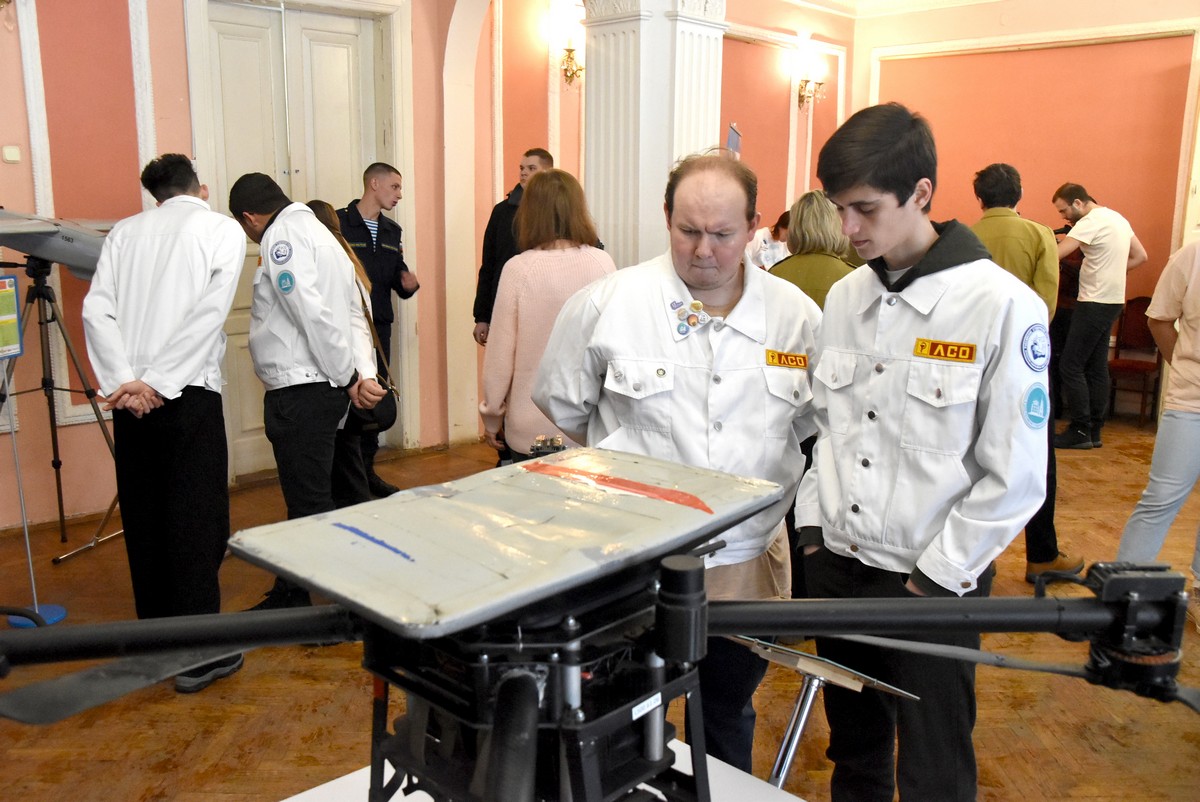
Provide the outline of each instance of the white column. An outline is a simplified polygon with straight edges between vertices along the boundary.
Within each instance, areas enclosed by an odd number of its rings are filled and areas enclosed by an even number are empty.
[[[587,79],[585,85],[585,160],[588,167],[586,194],[601,237],[618,266],[629,266],[664,252],[668,245],[662,209],[668,171],[679,157],[719,144],[722,35],[725,3],[702,0],[587,0]]]

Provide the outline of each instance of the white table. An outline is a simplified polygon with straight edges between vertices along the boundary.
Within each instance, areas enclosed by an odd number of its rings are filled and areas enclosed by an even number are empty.
[[[707,761],[710,781],[710,795],[713,800],[742,800],[746,802],[796,802],[799,798],[778,789],[761,780],[738,770],[710,756]],[[366,800],[369,788],[369,766],[290,798],[284,802],[350,802],[354,800]],[[691,774],[691,754],[687,744],[674,740],[669,743],[676,756],[676,768]],[[425,793],[417,793],[410,796],[398,796],[405,802],[427,802],[431,798]]]

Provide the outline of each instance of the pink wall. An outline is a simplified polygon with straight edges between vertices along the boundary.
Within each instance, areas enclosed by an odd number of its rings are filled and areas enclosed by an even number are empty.
[[[994,161],[1013,163],[1022,175],[1026,198],[1020,208],[1025,216],[1058,228],[1061,224],[1050,202],[1054,189],[1067,180],[1083,184],[1097,200],[1127,216],[1150,255],[1147,265],[1129,274],[1129,296],[1149,294],[1170,252],[1183,117],[1193,42],[1191,35],[1171,38],[1013,52],[917,58],[882,62],[880,101],[897,100],[924,114],[933,126],[939,149],[939,182],[934,204],[934,219],[953,217],[972,223],[981,214],[970,187],[975,171]]]
[[[120,0],[99,0],[87,4],[41,3],[37,9],[51,159],[51,184],[55,214],[61,217],[116,219],[142,210],[133,99],[132,62],[127,3]],[[110,458],[97,424],[91,423],[58,429],[67,516],[106,508],[115,491]],[[48,416],[43,396],[35,394],[21,397],[21,428],[18,434],[29,519],[46,522],[57,517]],[[60,270],[61,292],[58,297],[66,329],[82,359],[87,359],[79,310],[88,285]],[[26,354],[18,368],[15,384],[18,390],[36,385],[41,375],[35,324],[30,327],[25,340]],[[3,203],[32,212],[32,196],[20,197],[32,176],[28,160],[12,167],[14,200]],[[12,482],[1,482],[0,526],[14,525],[21,520]],[[3,48],[7,67],[13,71],[5,92],[23,85],[19,63],[10,66],[6,60],[19,55],[16,32],[1,32],[14,46]],[[13,94],[5,117],[15,128],[26,127],[24,94]],[[73,371],[61,366],[55,378],[58,386],[80,387]]]
[[[156,0],[147,4],[149,27],[152,32],[151,43],[151,64],[157,147],[158,153],[178,153],[193,155],[188,77],[187,72],[183,0]]]
[[[545,0],[507,0],[503,7],[503,74],[504,170],[506,189],[511,189],[518,179],[517,168],[523,152],[534,147],[547,147],[548,115],[547,93],[548,89],[548,59],[544,28]],[[560,154],[553,153],[557,161]]]
[[[734,122],[742,135],[741,160],[757,173],[759,182],[758,205],[763,227],[772,225],[782,211],[789,207],[792,200],[787,197],[787,184],[789,119],[795,100],[790,93],[790,77],[786,72],[785,50],[775,47],[725,39],[723,47],[720,143],[724,144],[729,125]]]
[[[419,361],[421,415],[419,441],[423,444],[446,443],[449,426],[446,405],[448,368],[446,347],[446,299],[445,240],[439,233],[445,231],[444,138],[442,71],[453,4],[436,0],[419,0],[412,5],[413,123],[414,174],[405,197],[420,200],[414,204],[417,230],[421,232],[413,263],[421,279],[422,289],[414,298],[417,302],[418,328],[420,334]]]

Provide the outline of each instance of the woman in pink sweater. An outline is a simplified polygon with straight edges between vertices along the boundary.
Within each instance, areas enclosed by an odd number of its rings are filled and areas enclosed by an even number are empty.
[[[599,241],[580,184],[571,174],[559,169],[543,169],[529,178],[515,221],[518,245],[523,251],[509,260],[502,270],[484,358],[482,398],[479,407],[488,444],[517,461],[528,458],[536,436],[563,434],[531,402],[531,389],[555,319],[567,299],[584,286],[616,269],[610,256],[593,245]],[[564,436],[564,445],[578,445]]]

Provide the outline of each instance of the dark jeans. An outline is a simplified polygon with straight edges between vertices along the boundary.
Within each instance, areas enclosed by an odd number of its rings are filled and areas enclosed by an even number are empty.
[[[1071,428],[1094,435],[1099,433],[1103,425],[1110,392],[1108,365],[1109,342],[1112,329],[1122,310],[1122,304],[1106,304],[1082,301],[1077,303],[1072,314],[1070,328],[1060,365],[1063,388],[1071,417]]]
[[[1046,496],[1044,502],[1025,527],[1025,544],[1027,561],[1040,563],[1054,560],[1058,553],[1058,543],[1054,519],[1056,502],[1056,459],[1054,443],[1055,433],[1055,426],[1052,418],[1046,425],[1048,440],[1046,487]],[[1052,398],[1056,383],[1051,369],[1047,374]]]
[[[139,419],[129,412],[117,409],[113,414],[116,473],[121,516],[138,618],[216,613],[220,611],[219,571],[229,535],[228,462],[221,394],[198,387],[185,387],[181,395]]]
[[[831,802],[891,802],[898,785],[902,802],[975,802],[977,773],[972,733],[976,717],[974,665],[956,660],[912,654],[829,638],[816,638],[818,654],[921,697],[915,702],[865,687],[859,694],[830,684],[822,691],[831,733],[827,755],[835,765],[831,783]],[[876,569],[821,548],[806,557],[807,582],[813,598],[912,598],[904,586],[908,575]],[[919,633],[905,639],[979,649],[980,639],[978,634]],[[969,596],[988,596],[995,569],[990,566]]]
[[[766,673],[768,662],[742,645],[721,637],[712,637],[707,639],[707,655],[698,664],[706,753],[750,774],[752,768],[753,740],[757,713],[753,706],[753,695]]]
[[[376,351],[378,372],[380,377],[384,376],[385,362],[390,367],[391,359],[390,353],[392,324],[380,324],[376,322],[375,327],[379,338],[382,351],[382,356]],[[360,435],[362,462],[367,473],[372,473],[376,455],[379,449],[379,441],[380,433],[373,432]]]
[[[1051,377],[1051,396],[1053,400],[1054,418],[1058,418],[1062,416],[1064,405],[1063,392],[1061,378],[1061,355],[1065,349],[1074,307],[1064,307],[1060,305],[1057,309],[1049,327],[1049,332],[1051,343],[1051,358],[1049,370]]]
[[[323,381],[267,391],[264,401],[264,418],[267,437],[272,445],[289,520],[331,510],[370,499],[361,458],[359,437],[339,432],[338,425],[350,404],[345,392]]]

